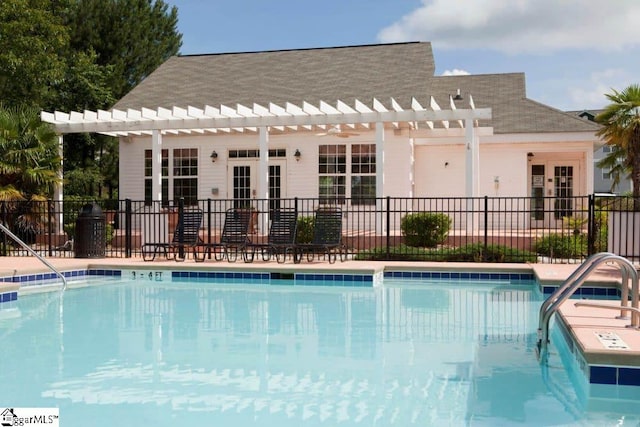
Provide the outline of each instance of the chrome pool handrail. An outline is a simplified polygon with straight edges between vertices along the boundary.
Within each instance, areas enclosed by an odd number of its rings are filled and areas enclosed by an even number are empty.
[[[626,310],[628,302],[628,280],[632,279],[632,307],[637,309],[639,300],[638,274],[632,263],[626,259],[613,253],[603,252],[591,256],[569,276],[557,290],[541,305],[540,312],[537,349],[539,358],[543,363],[546,359],[549,324],[551,317],[558,309],[561,304],[573,295],[578,288],[584,283],[593,270],[600,266],[603,262],[613,261],[617,263],[621,270],[622,281],[621,282],[621,306],[616,308],[621,310],[621,318],[625,311],[632,311],[631,325],[637,327],[640,322],[640,315],[637,310]]]
[[[61,278],[63,285],[62,290],[64,291],[67,286],[67,281],[63,274],[61,273],[43,257],[35,251],[6,227],[0,223],[0,230],[6,234],[19,244],[26,250],[42,262],[46,266],[54,272],[57,276]]]

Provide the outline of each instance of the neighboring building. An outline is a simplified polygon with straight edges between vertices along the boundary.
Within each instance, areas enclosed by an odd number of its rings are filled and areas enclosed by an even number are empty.
[[[225,54],[176,56],[169,59],[117,103],[110,112],[43,113],[43,119],[55,124],[60,133],[97,132],[120,136],[120,197],[140,200],[184,198],[193,204],[196,199],[321,197],[325,202],[370,205],[372,196],[424,197],[475,196],[535,196],[535,212],[527,226],[540,227],[571,213],[571,207],[552,199],[593,193],[593,154],[597,145],[596,124],[526,98],[524,73],[453,76],[437,76],[430,42],[413,42],[405,43]]]
[[[612,188],[613,184],[613,180],[610,173],[610,169],[606,168],[601,168],[597,166],[598,162],[607,156],[611,151],[611,147],[607,145],[602,145],[597,148],[594,154],[594,192],[599,193],[606,193],[623,194],[632,191],[632,180],[625,176],[620,176],[620,181],[616,187]],[[577,116],[589,121],[594,121],[596,116],[604,110],[579,110],[577,111],[569,111],[568,113],[577,115]]]

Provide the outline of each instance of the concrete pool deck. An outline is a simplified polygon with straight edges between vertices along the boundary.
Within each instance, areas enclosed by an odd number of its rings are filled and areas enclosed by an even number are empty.
[[[296,264],[289,261],[283,264],[257,259],[251,263],[246,263],[240,260],[234,263],[210,260],[196,263],[191,259],[181,262],[166,260],[145,261],[141,258],[97,258],[91,259],[69,258],[47,258],[48,262],[60,271],[92,269],[141,269],[206,270],[227,271],[232,270],[255,271],[300,272],[308,271],[349,273],[380,272],[391,269],[395,271],[452,271],[532,272],[543,287],[560,285],[580,264],[520,264],[415,262],[339,261],[334,264],[318,260]],[[629,320],[620,320],[615,317],[620,313],[614,310],[591,307],[575,307],[576,299],[566,301],[561,307],[559,311],[568,331],[576,342],[585,361],[590,365],[640,367],[640,331],[628,328]],[[34,257],[0,257],[0,278],[37,273],[50,272],[47,266]],[[595,283],[613,286],[620,281],[620,269],[616,264],[603,264],[589,276],[587,283]],[[15,284],[0,284],[2,286],[15,286]],[[616,300],[607,304],[620,304]]]

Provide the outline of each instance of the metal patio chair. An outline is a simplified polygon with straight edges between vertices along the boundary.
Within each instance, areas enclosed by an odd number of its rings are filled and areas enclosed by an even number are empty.
[[[346,249],[342,241],[342,222],[343,216],[341,208],[321,208],[315,211],[314,216],[313,237],[311,243],[299,243],[295,245],[294,262],[299,263],[305,255],[307,260],[311,261],[317,256],[323,255],[327,257],[330,263],[334,263],[339,256],[342,262],[346,260]]]
[[[263,260],[268,261],[271,257],[275,257],[278,263],[284,263],[288,255],[294,256],[295,250],[295,243],[297,231],[297,211],[286,209],[281,210],[274,210],[271,214],[271,222],[266,243],[252,243],[248,244],[245,252],[245,262],[252,262],[257,252],[260,252]]]
[[[185,210],[178,219],[178,222],[174,230],[171,242],[165,242],[145,243],[142,247],[143,260],[148,261],[153,261],[159,252],[164,253],[166,259],[173,259],[177,261],[183,261],[186,257],[185,249],[190,249],[194,251],[195,258],[195,248],[202,243],[199,234],[203,219],[203,211],[199,209],[195,210]]]
[[[226,211],[222,233],[220,237],[220,241],[215,243],[200,243],[196,249],[203,248],[201,253],[198,249],[194,253],[194,257],[197,262],[203,262],[208,254],[213,253],[215,261],[221,261],[225,259],[229,262],[235,262],[239,255],[246,256],[246,246],[250,244],[249,233],[249,228],[251,219],[252,211],[245,209],[239,209],[231,208]]]

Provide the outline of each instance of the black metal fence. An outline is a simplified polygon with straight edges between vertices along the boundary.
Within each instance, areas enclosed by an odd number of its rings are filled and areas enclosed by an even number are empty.
[[[182,210],[200,209],[205,213],[200,235],[203,242],[216,243],[224,224],[225,212],[229,209],[247,210],[251,213],[250,238],[255,243],[264,242],[268,234],[270,219],[279,209],[294,209],[298,214],[300,239],[309,234],[314,212],[321,207],[339,207],[343,213],[342,235],[348,258],[359,260],[404,260],[575,263],[596,252],[610,251],[635,261],[640,260],[640,212],[631,212],[632,199],[624,197],[601,197],[589,196],[561,198],[498,197],[400,198],[396,197],[340,199],[333,200],[310,198],[230,200],[210,199],[198,201],[196,205],[186,206],[183,201],[153,202],[126,200],[91,200],[0,202],[0,221],[35,250],[47,257],[84,257],[78,250],[78,243],[105,246],[88,251],[107,257],[138,257],[144,243],[169,242]],[[95,216],[89,221],[104,221],[103,226],[95,228],[104,231],[106,237],[98,243],[86,240],[94,238],[75,231],[88,204],[97,205],[100,216]],[[28,254],[2,233],[0,237],[0,256],[15,256]]]

